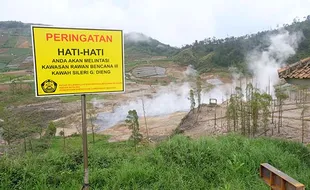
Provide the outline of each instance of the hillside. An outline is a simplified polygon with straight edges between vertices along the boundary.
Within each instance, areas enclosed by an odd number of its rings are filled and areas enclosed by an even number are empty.
[[[31,65],[32,60],[28,61],[26,58],[32,53],[31,46],[31,39],[30,28],[29,30],[30,25],[19,22],[0,22],[0,70],[9,70],[16,69],[20,68],[21,70],[24,66]]]
[[[125,41],[124,45],[125,51],[125,57],[127,61],[133,61],[145,58],[149,58],[150,59],[153,57],[160,59],[162,59],[165,57],[169,57],[177,53],[178,49],[162,43],[157,40],[151,38],[141,33],[129,33],[124,35]]]
[[[226,68],[232,66],[234,66],[244,71],[247,71],[246,61],[246,57],[251,51],[256,50],[261,51],[266,49],[270,45],[270,41],[268,40],[268,36],[273,35],[279,34],[281,31],[286,30],[290,33],[297,32],[302,32],[303,37],[299,45],[295,55],[291,56],[287,61],[288,63],[292,63],[304,58],[310,56],[310,15],[303,21],[299,21],[295,20],[292,24],[288,25],[284,25],[282,28],[271,30],[259,32],[255,34],[247,35],[239,37],[228,37],[224,39],[208,38],[201,40],[196,40],[193,44],[187,45],[181,48],[180,53],[174,56],[174,60],[180,63],[185,65],[192,64],[195,68],[201,72],[211,71],[212,68]]]
[[[228,37],[224,39],[208,38],[201,40],[197,40],[193,43],[185,46],[179,49],[162,43],[143,34],[139,33],[133,33],[125,34],[125,64],[132,66],[142,62],[147,64],[149,60],[172,60],[181,65],[193,65],[195,69],[202,73],[205,72],[211,72],[213,68],[218,68],[225,69],[232,66],[239,68],[242,72],[247,72],[246,56],[253,50],[263,51],[271,44],[267,36],[279,34],[285,30],[290,33],[299,32],[302,34],[302,39],[296,51],[296,54],[288,58],[287,62],[292,63],[304,58],[310,56],[310,15],[303,21],[299,21],[295,20],[293,23],[284,25],[281,28],[259,32],[254,34],[237,37]],[[31,48],[30,25],[19,22],[8,21],[6,22],[0,22],[0,71],[17,69],[32,68],[31,63]]]
[[[0,71],[27,69],[32,70],[32,60],[31,37],[30,28],[31,24],[21,23],[23,22],[8,21],[0,22]],[[124,35],[125,64],[135,64],[135,62],[143,60],[162,59],[166,59],[168,56],[173,55],[178,51],[178,49],[162,43],[156,40],[139,33],[129,33]]]
[[[302,144],[280,140],[264,138],[250,139],[234,135],[229,135],[216,138],[206,138],[198,140],[192,140],[182,136],[176,136],[155,146],[146,144],[140,146],[136,153],[130,142],[108,143],[106,136],[96,136],[97,142],[89,144],[90,185],[92,189],[211,189],[231,189],[246,190],[251,189],[260,190],[269,189],[259,177],[259,167],[261,163],[267,162],[309,187],[310,183],[310,151]],[[66,148],[63,150],[63,138],[53,138],[48,144],[47,141],[33,142],[32,153],[30,149],[25,156],[4,157],[0,158],[0,189],[81,189],[83,174],[83,165],[81,143],[81,137],[66,137]],[[42,151],[44,147],[48,149]]]

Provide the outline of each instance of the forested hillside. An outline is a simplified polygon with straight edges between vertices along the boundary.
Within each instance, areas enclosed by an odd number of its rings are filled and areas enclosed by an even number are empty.
[[[310,15],[302,21],[294,20],[292,24],[287,24],[277,29],[259,32],[255,34],[248,35],[237,37],[228,37],[224,39],[208,38],[201,40],[197,39],[193,44],[183,46],[182,48],[177,48],[164,44],[141,33],[133,33],[125,34],[124,46],[125,52],[125,62],[129,64],[140,60],[151,59],[172,59],[177,63],[184,65],[192,65],[200,72],[207,72],[214,68],[226,68],[232,66],[234,66],[245,72],[247,71],[246,60],[247,54],[253,50],[263,50],[271,44],[267,39],[269,35],[281,33],[279,32],[284,29],[291,33],[296,32],[302,32],[303,36],[302,40],[299,45],[295,55],[291,57],[287,60],[288,63],[292,63],[306,57],[310,56]],[[21,22],[9,21],[4,22],[0,22],[0,69],[13,62],[13,63],[23,59],[31,54],[30,31],[30,24],[25,24]],[[25,46],[25,41],[28,41],[28,46]]]
[[[174,57],[175,61],[185,65],[192,64],[195,68],[201,72],[205,72],[215,67],[226,67],[235,66],[244,70],[245,72],[246,68],[245,59],[248,53],[255,49],[262,50],[266,48],[271,43],[266,39],[269,35],[278,33],[284,29],[290,32],[302,32],[304,37],[299,45],[295,55],[289,58],[287,62],[292,63],[306,57],[310,56],[310,15],[303,21],[294,20],[292,24],[288,25],[288,24],[278,29],[271,30],[259,32],[256,34],[247,35],[239,37],[228,37],[224,39],[208,38],[198,41],[197,39],[193,44],[182,47],[179,53]]]
[[[175,54],[179,52],[179,49],[162,43],[157,40],[151,38],[141,33],[129,33],[124,35],[124,41],[125,41],[124,45],[125,53],[125,57],[130,60],[137,60],[138,58],[142,58],[156,56],[161,56],[170,57]]]

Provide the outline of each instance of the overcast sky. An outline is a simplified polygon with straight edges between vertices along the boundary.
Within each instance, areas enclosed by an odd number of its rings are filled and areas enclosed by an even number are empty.
[[[303,17],[309,15],[310,0],[202,0],[0,0],[1,9],[0,14],[0,20],[16,20],[24,22],[41,23],[62,26],[88,27],[111,28],[124,29],[125,32],[140,32],[159,40],[160,41],[175,46],[180,46],[186,44],[191,43],[195,40],[201,40],[205,38],[214,36],[218,38],[222,38],[227,36],[240,36],[246,34],[255,33],[259,31],[274,28],[278,25],[282,26],[283,24],[292,22],[294,18],[298,17],[303,20]]]

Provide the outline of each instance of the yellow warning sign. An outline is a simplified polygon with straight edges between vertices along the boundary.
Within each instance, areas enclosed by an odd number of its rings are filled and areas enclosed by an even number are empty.
[[[40,26],[32,26],[32,34],[35,78],[36,85],[36,96],[66,95],[73,94],[99,93],[104,92],[124,92],[124,71],[123,48],[123,30],[117,30],[91,29],[69,28],[65,28]]]

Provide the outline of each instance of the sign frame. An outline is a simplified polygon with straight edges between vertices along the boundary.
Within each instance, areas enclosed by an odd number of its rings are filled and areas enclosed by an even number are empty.
[[[59,26],[39,25],[31,25],[31,40],[32,44],[33,64],[34,79],[35,85],[35,96],[38,97],[48,97],[67,96],[71,96],[87,94],[106,94],[117,93],[115,94],[121,93],[125,93],[126,86],[125,77],[125,66],[124,45],[124,31],[121,29],[98,28],[82,27],[73,27]],[[60,29],[79,30],[100,31],[114,31],[121,32],[121,40],[122,48],[121,46],[122,60],[122,87],[123,87],[121,91],[107,91],[87,92],[66,93],[56,94],[47,94],[39,95],[38,86],[37,66],[36,53],[35,41],[34,34],[34,29],[36,28],[43,28]]]

